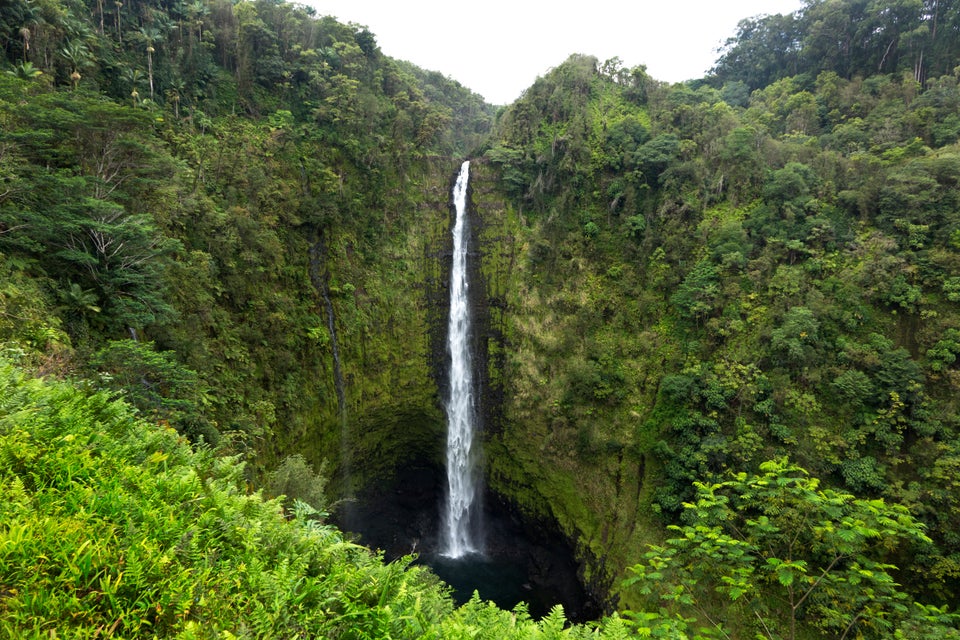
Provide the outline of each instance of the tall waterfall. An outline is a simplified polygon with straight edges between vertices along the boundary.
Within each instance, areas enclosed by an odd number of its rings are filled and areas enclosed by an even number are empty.
[[[475,538],[474,518],[477,489],[475,462],[477,455],[474,442],[476,421],[472,364],[470,349],[471,320],[468,297],[467,248],[468,231],[466,221],[469,161],[465,161],[462,165],[453,190],[453,198],[456,214],[453,236],[454,245],[451,272],[448,336],[449,368],[449,395],[446,405],[448,422],[447,441],[447,469],[448,489],[441,555],[454,559],[480,550],[481,544]]]

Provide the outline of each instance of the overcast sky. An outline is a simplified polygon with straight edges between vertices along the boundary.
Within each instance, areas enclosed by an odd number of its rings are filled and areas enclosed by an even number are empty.
[[[382,51],[388,56],[409,61],[425,69],[439,71],[485,97],[490,104],[510,104],[539,76],[563,62],[572,53],[595,55],[601,62],[617,55],[628,68],[643,63],[653,78],[673,82],[702,77],[717,58],[716,50],[734,31],[740,19],[761,14],[789,13],[803,6],[800,0],[496,0],[298,0],[316,8],[320,15],[334,15],[339,21],[367,26],[375,35]]]

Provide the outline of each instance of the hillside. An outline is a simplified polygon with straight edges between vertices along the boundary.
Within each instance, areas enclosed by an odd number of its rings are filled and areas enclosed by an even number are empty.
[[[958,420],[960,332],[960,12],[947,2],[810,1],[795,15],[744,19],[707,78],[680,85],[664,85],[639,68],[576,54],[544,74],[513,104],[497,112],[458,82],[389,58],[370,32],[283,2],[101,2],[15,0],[0,7],[0,323],[3,357],[26,375],[68,380],[71,385],[123,396],[139,413],[116,430],[155,430],[161,439],[182,435],[177,454],[219,464],[209,451],[244,458],[231,477],[261,487],[283,469],[317,469],[329,504],[375,487],[393,491],[398,470],[442,465],[445,305],[451,182],[463,157],[475,161],[470,194],[479,259],[478,338],[487,487],[518,512],[556,527],[575,548],[585,583],[623,614],[602,632],[647,625],[657,633],[779,637],[952,637],[958,622],[942,605],[960,599]],[[422,570],[357,560],[364,571],[385,571],[433,603],[438,638],[471,615],[504,625],[508,615],[475,603],[456,610]],[[25,583],[0,572],[0,608],[25,612],[17,629],[41,629],[42,609],[21,609]],[[3,438],[16,438],[31,404],[25,400],[1,417]],[[203,621],[187,614],[163,631],[172,637]],[[5,487],[28,481],[29,472],[13,469]],[[119,620],[106,614],[77,637]],[[522,629],[543,634],[558,618]],[[43,487],[23,485],[36,505]]]
[[[469,638],[480,632],[502,638],[623,638],[627,630],[622,620],[611,618],[602,632],[576,627],[565,630],[561,609],[537,623],[521,610],[506,613],[476,599],[455,610],[447,589],[428,570],[410,565],[411,558],[389,564],[321,521],[325,514],[305,502],[282,503],[246,490],[242,463],[204,448],[193,448],[173,430],[139,420],[130,406],[99,393],[28,379],[8,364],[0,362],[0,461],[0,492],[2,496],[0,545],[0,633],[9,638],[338,638]]]
[[[146,2],[107,10],[102,27],[99,4],[87,11],[66,2],[39,6],[18,2],[0,9],[3,44],[14,67],[0,77],[5,188],[0,200],[0,246],[10,278],[10,304],[35,314],[34,323],[12,322],[3,338],[16,340],[41,371],[77,372],[127,392],[140,409],[165,419],[189,437],[215,443],[228,433],[232,450],[257,452],[254,464],[260,473],[276,464],[297,440],[317,467],[324,457],[339,456],[340,416],[348,412],[382,447],[390,436],[376,437],[381,415],[421,417],[440,430],[423,334],[428,308],[421,293],[439,274],[425,259],[444,231],[443,219],[419,220],[409,212],[447,206],[446,172],[490,128],[491,110],[460,84],[383,56],[370,33],[278,3],[199,3],[189,6]],[[341,371],[330,348],[339,336]],[[25,40],[16,36],[24,23],[32,34]],[[395,387],[405,389],[406,399],[393,396]]]

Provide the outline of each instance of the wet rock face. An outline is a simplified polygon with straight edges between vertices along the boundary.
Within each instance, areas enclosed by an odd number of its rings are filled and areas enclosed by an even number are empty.
[[[602,614],[601,606],[585,590],[578,576],[578,565],[566,540],[542,525],[524,520],[508,505],[489,495],[485,497],[483,514],[485,531],[486,551],[483,557],[472,556],[454,561],[438,556],[439,515],[445,480],[441,470],[425,466],[414,466],[398,472],[394,485],[373,487],[359,494],[355,501],[340,504],[334,515],[335,523],[346,531],[355,533],[363,544],[383,551],[388,561],[413,552],[454,588],[454,595],[459,603],[468,599],[476,588],[482,599],[494,601],[503,608],[512,609],[519,601],[527,602],[531,615],[542,618],[555,604],[561,604],[569,619],[577,621],[597,620]]]

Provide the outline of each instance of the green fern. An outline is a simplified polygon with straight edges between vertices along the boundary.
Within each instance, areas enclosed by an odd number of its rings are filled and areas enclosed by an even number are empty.
[[[537,639],[597,637],[608,629],[571,626],[558,606],[540,622],[532,620],[523,605],[508,613],[476,597],[455,609],[448,588],[409,556],[389,564],[324,522],[325,513],[305,502],[294,500],[288,520],[280,502],[247,493],[241,461],[188,445],[174,430],[141,421],[129,406],[104,394],[28,378],[0,361],[0,548],[0,637],[47,638],[54,627],[59,637],[194,638],[198,640],[240,638],[406,638]],[[614,619],[608,628],[610,638],[623,638],[624,622]]]

